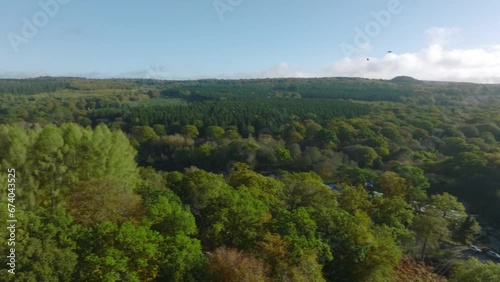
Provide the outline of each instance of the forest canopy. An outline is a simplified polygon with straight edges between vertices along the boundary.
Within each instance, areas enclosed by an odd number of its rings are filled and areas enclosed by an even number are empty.
[[[448,267],[446,273],[422,266],[415,261],[438,257],[443,244],[469,245],[480,231],[475,215],[500,223],[500,172],[500,86],[463,83],[439,83],[400,77],[389,81],[351,78],[168,81],[123,79],[44,78],[0,81],[0,183],[8,183],[8,169],[14,168],[16,181],[16,276],[11,276],[5,268],[0,271],[1,281],[408,281],[419,275],[431,281],[442,281],[444,274],[453,281],[464,281],[485,270],[488,278],[498,277],[498,264],[470,260]],[[9,216],[7,209],[1,209],[0,216],[4,221]],[[9,246],[2,243],[1,252],[8,253]],[[2,189],[2,199],[7,199],[8,190]],[[472,267],[464,271],[464,262]],[[1,234],[8,239],[8,229]]]

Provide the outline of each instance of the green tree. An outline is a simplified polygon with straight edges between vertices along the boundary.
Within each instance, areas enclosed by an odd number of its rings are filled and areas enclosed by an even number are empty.
[[[304,256],[312,255],[323,258],[326,260],[331,260],[332,258],[329,248],[317,235],[317,225],[310,215],[308,209],[301,207],[290,211],[283,209],[279,210],[274,217],[269,223],[271,231],[278,234],[288,242],[290,256],[291,262],[297,264],[302,260]]]
[[[467,176],[469,177],[483,173],[484,173],[487,166],[487,161],[482,154],[473,152],[467,152],[463,153],[460,153],[447,160],[442,163],[444,171],[453,176]]]
[[[141,144],[150,140],[157,136],[157,135],[154,129],[148,126],[135,126],[131,128],[130,132],[133,137]]]
[[[0,270],[0,280],[5,281],[73,281],[72,276],[77,265],[78,254],[75,239],[82,230],[80,226],[73,224],[70,217],[61,208],[57,208],[52,212],[48,213],[44,213],[39,210],[39,214],[21,209],[17,209],[15,214],[18,221],[16,224],[16,237],[15,246],[9,246],[6,241],[0,247],[0,251],[9,256],[11,247],[15,249],[15,274],[7,273],[8,267],[6,266]],[[7,238],[10,232],[5,227],[0,233],[3,238]],[[7,220],[7,214],[2,211],[0,213],[0,219]]]
[[[146,227],[136,226],[130,223],[125,223],[121,226],[108,222],[104,222],[91,232],[88,232],[82,235],[79,241],[79,251],[80,255],[77,272],[75,278],[82,281],[152,281],[159,276],[162,256],[160,245],[163,240],[162,236],[158,232],[150,230]]]
[[[197,137],[199,134],[198,128],[194,125],[185,125],[182,130],[182,133],[187,136],[192,137]]]
[[[367,212],[371,208],[372,204],[369,198],[368,192],[361,186],[354,187],[348,186],[342,187],[342,191],[338,198],[339,207],[345,210],[351,214],[362,211]]]
[[[305,122],[304,120],[305,130],[306,128],[305,135],[306,139],[313,139],[318,133],[323,128],[319,124],[312,120],[306,120]]]
[[[222,137],[224,135],[225,131],[222,127],[216,126],[208,126],[206,130],[206,136],[209,138],[217,139]]]
[[[342,164],[338,168],[335,174],[335,179],[340,183],[345,183],[352,186],[365,185],[365,183],[374,181],[378,179],[378,175],[375,171],[368,169],[364,169],[354,166],[349,166]]]
[[[476,150],[477,148],[471,145],[468,145],[465,141],[465,140],[459,137],[451,137],[445,139],[445,145],[441,148],[441,152],[445,153],[444,154],[452,156],[453,155],[457,155],[461,153],[468,152],[470,152]]]
[[[366,214],[358,213],[351,215],[344,211],[332,213],[329,215],[331,221],[320,229],[324,236],[330,246],[334,259],[330,262],[325,262],[324,271],[328,281],[386,281],[394,276],[394,268],[399,262],[401,255],[392,235],[386,229],[378,227],[372,230],[372,222]]]
[[[379,157],[376,151],[372,148],[367,146],[357,145],[355,145],[344,148],[344,151],[348,154],[350,158],[358,162],[359,166],[362,167],[372,167],[375,163],[375,161],[380,158]]]
[[[235,163],[232,168],[229,177],[229,184],[234,187],[240,189],[238,190],[247,192],[255,198],[261,201],[273,210],[284,206],[284,187],[283,183],[270,177],[266,177],[251,170],[247,164],[241,163]]]
[[[252,192],[243,190],[237,191],[226,183],[222,175],[218,175],[197,169],[188,169],[176,190],[184,203],[189,204],[195,217],[199,232],[198,236],[204,245],[215,248],[223,244],[242,249],[251,249],[259,239],[263,231],[264,223],[270,219],[268,207],[261,201],[252,196]]]
[[[409,184],[406,200],[410,203],[414,201],[421,201],[425,200],[427,196],[426,191],[430,186],[429,182],[427,178],[424,174],[424,170],[418,167],[413,166],[409,165],[398,165],[391,168],[391,170],[395,172],[407,180],[408,186]]]
[[[404,240],[408,240],[411,236],[407,227],[411,225],[414,215],[411,207],[404,199],[398,198],[377,197],[373,201],[373,205],[370,214],[374,223],[387,226],[396,239],[400,242]]]
[[[291,154],[289,150],[285,148],[281,147],[276,150],[276,155],[279,161],[282,162],[287,162],[292,160]]]
[[[143,197],[146,210],[146,216],[143,221],[146,226],[150,226],[151,229],[159,232],[164,236],[164,240],[159,247],[163,254],[160,266],[160,272],[158,280],[165,281],[194,281],[199,280],[202,270],[205,266],[205,259],[201,249],[201,244],[199,240],[191,237],[198,233],[194,217],[187,207],[183,207],[179,198],[170,190],[161,188],[157,186],[162,184],[163,179],[158,179],[152,182],[153,175],[149,174],[148,185],[141,187],[140,192]]]
[[[337,136],[334,131],[327,129],[321,129],[315,136],[316,140],[321,143],[324,144],[331,144],[331,143],[335,144],[339,143],[339,140]]]
[[[455,216],[465,216],[465,208],[462,203],[458,201],[457,197],[445,192],[446,193],[431,196],[431,204],[433,208],[440,212],[441,216],[446,219]]]
[[[265,228],[264,224],[271,218],[268,207],[261,201],[256,199],[248,192],[231,190],[222,194],[212,202],[207,207],[204,211],[205,216],[200,225],[202,238],[212,246],[219,246],[224,245],[238,248],[242,250],[252,250],[255,246],[256,242],[260,240]]]
[[[456,261],[452,268],[450,280],[452,282],[458,282],[465,281],[472,282],[495,281],[500,281],[500,266],[498,263],[490,262],[485,263],[480,261],[476,258],[471,258],[464,261]]]
[[[396,173],[390,171],[386,171],[379,177],[379,184],[385,197],[392,198],[397,198],[397,197],[405,199],[408,192],[408,181],[400,176]]]
[[[156,135],[161,136],[163,136],[167,134],[166,132],[166,128],[165,125],[161,124],[154,124],[153,127],[154,132],[155,130]]]
[[[289,173],[282,176],[281,180],[285,186],[284,191],[286,208],[292,210],[301,207],[308,207],[320,209],[334,209],[338,207],[338,204],[336,198],[336,194],[323,184],[323,180],[316,174],[312,172],[305,172],[301,173]]]
[[[424,214],[419,214],[414,217],[412,227],[416,234],[416,236],[419,241],[421,245],[420,257],[423,259],[425,255],[426,251],[429,246],[433,247],[441,240],[449,238],[450,232],[448,228],[448,224],[445,219],[438,215],[428,212]]]
[[[474,236],[480,232],[481,228],[479,224],[472,216],[468,215],[462,222],[458,231],[458,240],[464,244],[466,245],[471,244]]]

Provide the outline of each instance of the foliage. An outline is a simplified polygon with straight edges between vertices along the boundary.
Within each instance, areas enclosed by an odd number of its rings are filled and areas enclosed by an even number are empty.
[[[0,180],[6,184],[9,168],[16,168],[16,206],[18,246],[17,279],[31,281],[201,281],[209,279],[216,281],[368,281],[397,281],[410,272],[421,272],[430,279],[440,280],[407,260],[400,262],[402,253],[425,255],[441,241],[452,239],[467,244],[480,228],[476,220],[467,214],[464,205],[493,222],[498,222],[500,150],[500,87],[458,83],[439,84],[401,77],[390,81],[349,78],[166,81],[122,79],[97,80],[73,78],[44,78],[17,80],[0,80]],[[470,272],[459,263],[450,279],[473,281],[471,277],[494,279],[494,267],[470,261]],[[0,218],[6,221],[8,214],[2,208]]]
[[[497,263],[491,262],[487,262],[485,263],[475,258],[471,258],[465,261],[460,261],[456,263],[453,267],[450,281],[454,282],[463,281],[477,282],[484,281],[496,281],[500,279],[500,267]]]
[[[219,282],[225,281],[258,282],[270,281],[265,272],[265,266],[262,262],[251,255],[239,252],[235,249],[217,248],[214,252],[208,263],[208,281]]]

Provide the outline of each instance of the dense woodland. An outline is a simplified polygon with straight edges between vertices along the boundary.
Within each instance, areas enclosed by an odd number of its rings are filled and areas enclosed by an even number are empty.
[[[407,77],[384,80],[345,78],[168,81],[120,79],[99,80],[42,77],[36,79],[0,80],[0,180],[6,188],[8,168],[16,169],[16,276],[0,270],[0,281],[447,281],[500,281],[500,264],[475,260],[459,261],[442,273],[419,262],[443,255],[439,248],[442,242],[469,245],[480,229],[474,214],[498,224],[500,217],[500,85],[487,85],[420,81]],[[1,208],[0,215],[3,221],[8,217],[7,208]],[[2,189],[2,201],[6,203],[8,190]],[[0,250],[4,255],[10,247],[2,243]]]

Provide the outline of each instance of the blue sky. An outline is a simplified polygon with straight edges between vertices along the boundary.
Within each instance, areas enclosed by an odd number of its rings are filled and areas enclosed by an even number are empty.
[[[471,1],[389,0],[336,1],[330,0],[158,0],[137,1],[57,0],[18,0],[14,1],[0,0],[0,77],[30,77],[43,75],[60,76],[160,78],[166,79],[282,77],[349,76],[377,78],[390,78],[396,75],[410,75],[420,79],[490,82],[500,83],[500,2],[492,0]]]

